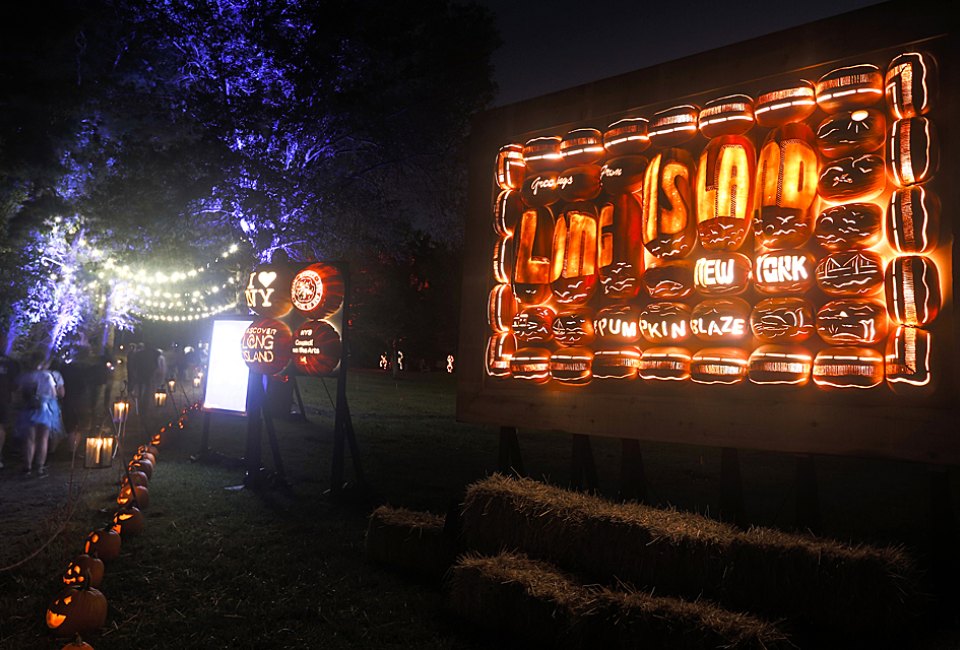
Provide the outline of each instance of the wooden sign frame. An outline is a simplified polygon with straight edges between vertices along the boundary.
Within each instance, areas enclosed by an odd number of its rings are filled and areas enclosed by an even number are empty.
[[[655,441],[788,452],[860,456],[960,465],[960,383],[956,366],[960,332],[953,306],[953,289],[960,264],[953,242],[960,205],[957,129],[958,45],[947,5],[890,2],[686,58],[488,111],[475,118],[470,145],[470,175],[462,296],[457,409],[457,420],[507,426]],[[940,170],[933,182],[942,202],[940,278],[943,309],[930,329],[936,345],[932,362],[937,381],[931,393],[918,397],[898,395],[887,389],[825,392],[813,387],[794,389],[764,386],[705,386],[689,382],[595,381],[586,386],[564,386],[555,381],[539,385],[490,377],[485,372],[485,347],[490,334],[486,312],[487,298],[494,284],[491,253],[497,237],[491,226],[495,196],[494,165],[499,147],[543,135],[561,135],[577,127],[602,128],[629,112],[648,117],[666,107],[704,101],[734,92],[756,95],[781,79],[813,79],[839,66],[892,58],[908,48],[921,48],[934,54],[939,64],[939,95],[935,112],[940,144]]]

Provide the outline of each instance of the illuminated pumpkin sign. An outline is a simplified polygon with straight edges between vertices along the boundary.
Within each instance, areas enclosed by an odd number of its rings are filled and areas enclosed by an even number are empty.
[[[591,343],[595,337],[595,331],[592,310],[580,308],[559,313],[553,321],[552,328],[554,340],[566,346],[583,345]]]
[[[755,285],[758,292],[766,294],[805,293],[814,283],[814,261],[811,254],[801,251],[783,251],[758,255],[754,267]]]
[[[816,327],[820,338],[828,344],[837,345],[875,344],[884,339],[886,332],[887,319],[883,305],[873,300],[841,299],[826,303],[818,310]]]
[[[734,384],[744,381],[748,372],[748,356],[743,350],[731,347],[723,348],[705,348],[692,355],[690,365],[690,377],[694,382],[706,384]]]
[[[754,107],[754,115],[758,124],[764,127],[778,127],[790,123],[803,121],[817,109],[814,84],[806,80],[799,80],[789,85],[765,92],[757,97]]]
[[[829,117],[820,124],[817,131],[817,144],[820,151],[825,157],[832,159],[875,151],[883,146],[886,140],[886,120],[882,112],[872,109],[859,109],[855,111],[841,113]]]
[[[513,321],[512,330],[518,341],[525,343],[537,343],[549,341],[553,335],[553,324],[556,314],[551,308],[543,306],[525,308],[516,314]]]
[[[313,318],[327,318],[339,310],[343,304],[344,292],[344,286],[343,279],[338,269],[333,265],[322,263],[315,263],[299,271],[293,278],[290,288],[292,304],[297,311],[306,316]]]
[[[523,305],[538,305],[550,295],[550,279],[553,244],[554,222],[552,213],[546,208],[524,211],[520,224],[516,247],[516,261],[512,280],[515,298]]]
[[[596,337],[605,342],[630,343],[635,342],[640,339],[639,320],[639,314],[634,308],[628,305],[614,305],[598,311],[593,322],[593,327]]]
[[[876,252],[861,250],[853,250],[828,254],[818,264],[816,270],[816,281],[823,292],[835,296],[866,296],[879,292],[883,285],[883,262]]]
[[[896,252],[904,254],[922,254],[932,252],[937,247],[940,225],[940,202],[936,194],[928,191],[921,185],[916,185],[909,188],[896,190],[892,193],[886,216],[886,231],[888,243]]]
[[[639,348],[632,346],[627,346],[622,348],[612,349],[600,349],[595,351],[592,366],[593,379],[603,379],[632,380],[637,378],[642,354]]]
[[[557,350],[550,356],[550,374],[552,378],[562,383],[574,385],[583,385],[589,383],[592,378],[592,366],[594,358],[593,350],[583,347],[565,347]]]
[[[555,222],[552,252],[553,262],[550,277],[553,294],[559,304],[583,304],[593,295],[597,284],[597,216],[595,208],[588,204],[575,204],[561,214]]]
[[[937,60],[928,53],[922,52],[906,52],[897,56],[890,62],[885,77],[885,91],[888,105],[895,118],[900,119],[924,115],[930,110],[931,104],[938,87]]]
[[[719,298],[704,301],[695,306],[691,313],[690,322],[691,332],[700,339],[704,341],[739,341],[749,330],[749,319],[751,310],[749,304],[738,298]]]
[[[673,300],[685,298],[693,293],[694,285],[694,265],[687,261],[677,260],[678,261],[659,262],[655,265],[648,267],[642,278],[643,285],[650,297],[657,300]]]
[[[931,335],[924,330],[916,327],[898,326],[890,335],[886,346],[885,373],[887,382],[897,392],[929,386],[932,378],[930,366]]]
[[[815,321],[812,307],[805,299],[794,297],[780,297],[761,300],[753,309],[750,316],[750,326],[754,336],[760,341],[772,343],[795,343],[805,341],[813,334]]]
[[[643,153],[650,145],[649,130],[649,121],[643,117],[629,117],[610,124],[604,132],[603,137],[604,148],[612,156]]]
[[[641,310],[639,318],[639,326],[642,336],[651,343],[660,343],[681,342],[687,339],[690,334],[689,324],[691,311],[687,304],[675,302],[657,302],[649,304]]]
[[[757,242],[766,248],[779,249],[799,247],[805,243],[812,232],[814,211],[817,197],[818,161],[814,135],[811,128],[801,123],[789,123],[772,131],[768,135],[760,152],[757,167],[757,206],[754,228]]]
[[[811,373],[813,360],[811,354],[802,346],[761,345],[751,353],[748,362],[748,375],[751,382],[763,385],[777,384],[802,385],[807,383]]]
[[[691,252],[696,242],[697,230],[694,196],[694,185],[696,177],[696,166],[690,154],[682,149],[670,148],[655,156],[647,168],[643,189],[643,242],[649,252],[655,256],[666,259],[684,257]]]
[[[281,318],[287,315],[292,309],[292,304],[289,289],[293,274],[292,269],[285,265],[276,265],[260,266],[250,273],[244,293],[247,306],[256,314],[266,317]]]
[[[712,140],[701,154],[698,168],[696,189],[698,230],[701,246],[711,250],[736,250],[741,246],[749,230],[754,202],[754,191],[756,156],[753,146],[748,138],[741,136],[722,136]]]
[[[891,130],[888,149],[891,176],[899,186],[904,187],[928,181],[935,175],[939,164],[939,141],[932,121],[924,117],[914,117],[896,121]]]
[[[814,233],[817,243],[827,251],[835,251],[856,248],[868,248],[878,243],[882,235],[882,209],[874,203],[849,203],[828,208],[821,213],[817,220]]]
[[[246,328],[241,340],[241,351],[242,357],[247,366],[255,372],[266,375],[276,375],[285,369],[291,360],[291,352],[292,334],[290,329],[284,322],[273,319],[263,319],[254,322]]]
[[[748,288],[751,278],[752,264],[749,258],[739,253],[712,253],[696,259],[694,270],[694,284],[697,291],[704,295],[737,295],[742,293]]]
[[[522,182],[526,168],[523,158],[523,151],[520,144],[507,144],[502,147],[498,153],[496,163],[496,173],[498,186],[504,190],[517,190]]]
[[[294,364],[299,371],[307,375],[316,376],[323,376],[330,375],[339,366],[342,352],[341,337],[331,324],[322,320],[310,320],[301,325],[294,333],[291,352]]]
[[[640,278],[643,271],[644,261],[640,231],[642,224],[642,213],[639,199],[634,195],[629,193],[618,196],[613,203],[604,204],[600,210],[599,219],[598,264],[601,289],[604,297],[614,299],[629,299],[637,295],[640,287]]]

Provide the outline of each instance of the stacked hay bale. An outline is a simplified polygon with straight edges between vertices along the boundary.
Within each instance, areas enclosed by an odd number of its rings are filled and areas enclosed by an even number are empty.
[[[434,514],[387,506],[381,506],[372,513],[369,519],[366,537],[366,552],[369,560],[395,569],[418,580],[438,582],[456,558],[453,541],[444,532],[444,518]]]

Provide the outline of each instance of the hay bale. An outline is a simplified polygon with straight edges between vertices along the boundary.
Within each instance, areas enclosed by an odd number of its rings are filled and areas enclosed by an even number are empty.
[[[580,648],[643,648],[671,650],[712,650],[718,648],[741,650],[770,650],[793,647],[775,625],[748,615],[730,612],[705,601],[691,602],[639,592],[607,589],[583,586],[548,563],[533,560],[516,553],[504,553],[493,557],[467,556],[458,561],[447,575],[448,606],[458,615],[513,642],[522,641],[535,647]]]
[[[386,566],[412,577],[427,582],[438,582],[454,560],[455,551],[444,531],[444,518],[434,514],[381,505],[370,515],[365,542],[366,557],[369,561]]]

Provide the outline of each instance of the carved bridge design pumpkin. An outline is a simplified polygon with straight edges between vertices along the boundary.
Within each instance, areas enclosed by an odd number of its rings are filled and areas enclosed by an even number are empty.
[[[930,364],[937,354],[936,318],[951,292],[940,284],[952,277],[941,238],[941,207],[938,193],[937,62],[929,52],[903,51],[886,60],[851,61],[822,67],[811,79],[789,78],[756,81],[757,87],[734,89],[612,116],[606,124],[589,124],[502,144],[496,153],[490,202],[492,271],[487,289],[485,367],[487,378],[580,390],[592,380],[809,387],[802,390],[873,389],[885,385],[896,392],[929,389],[935,379]]]

